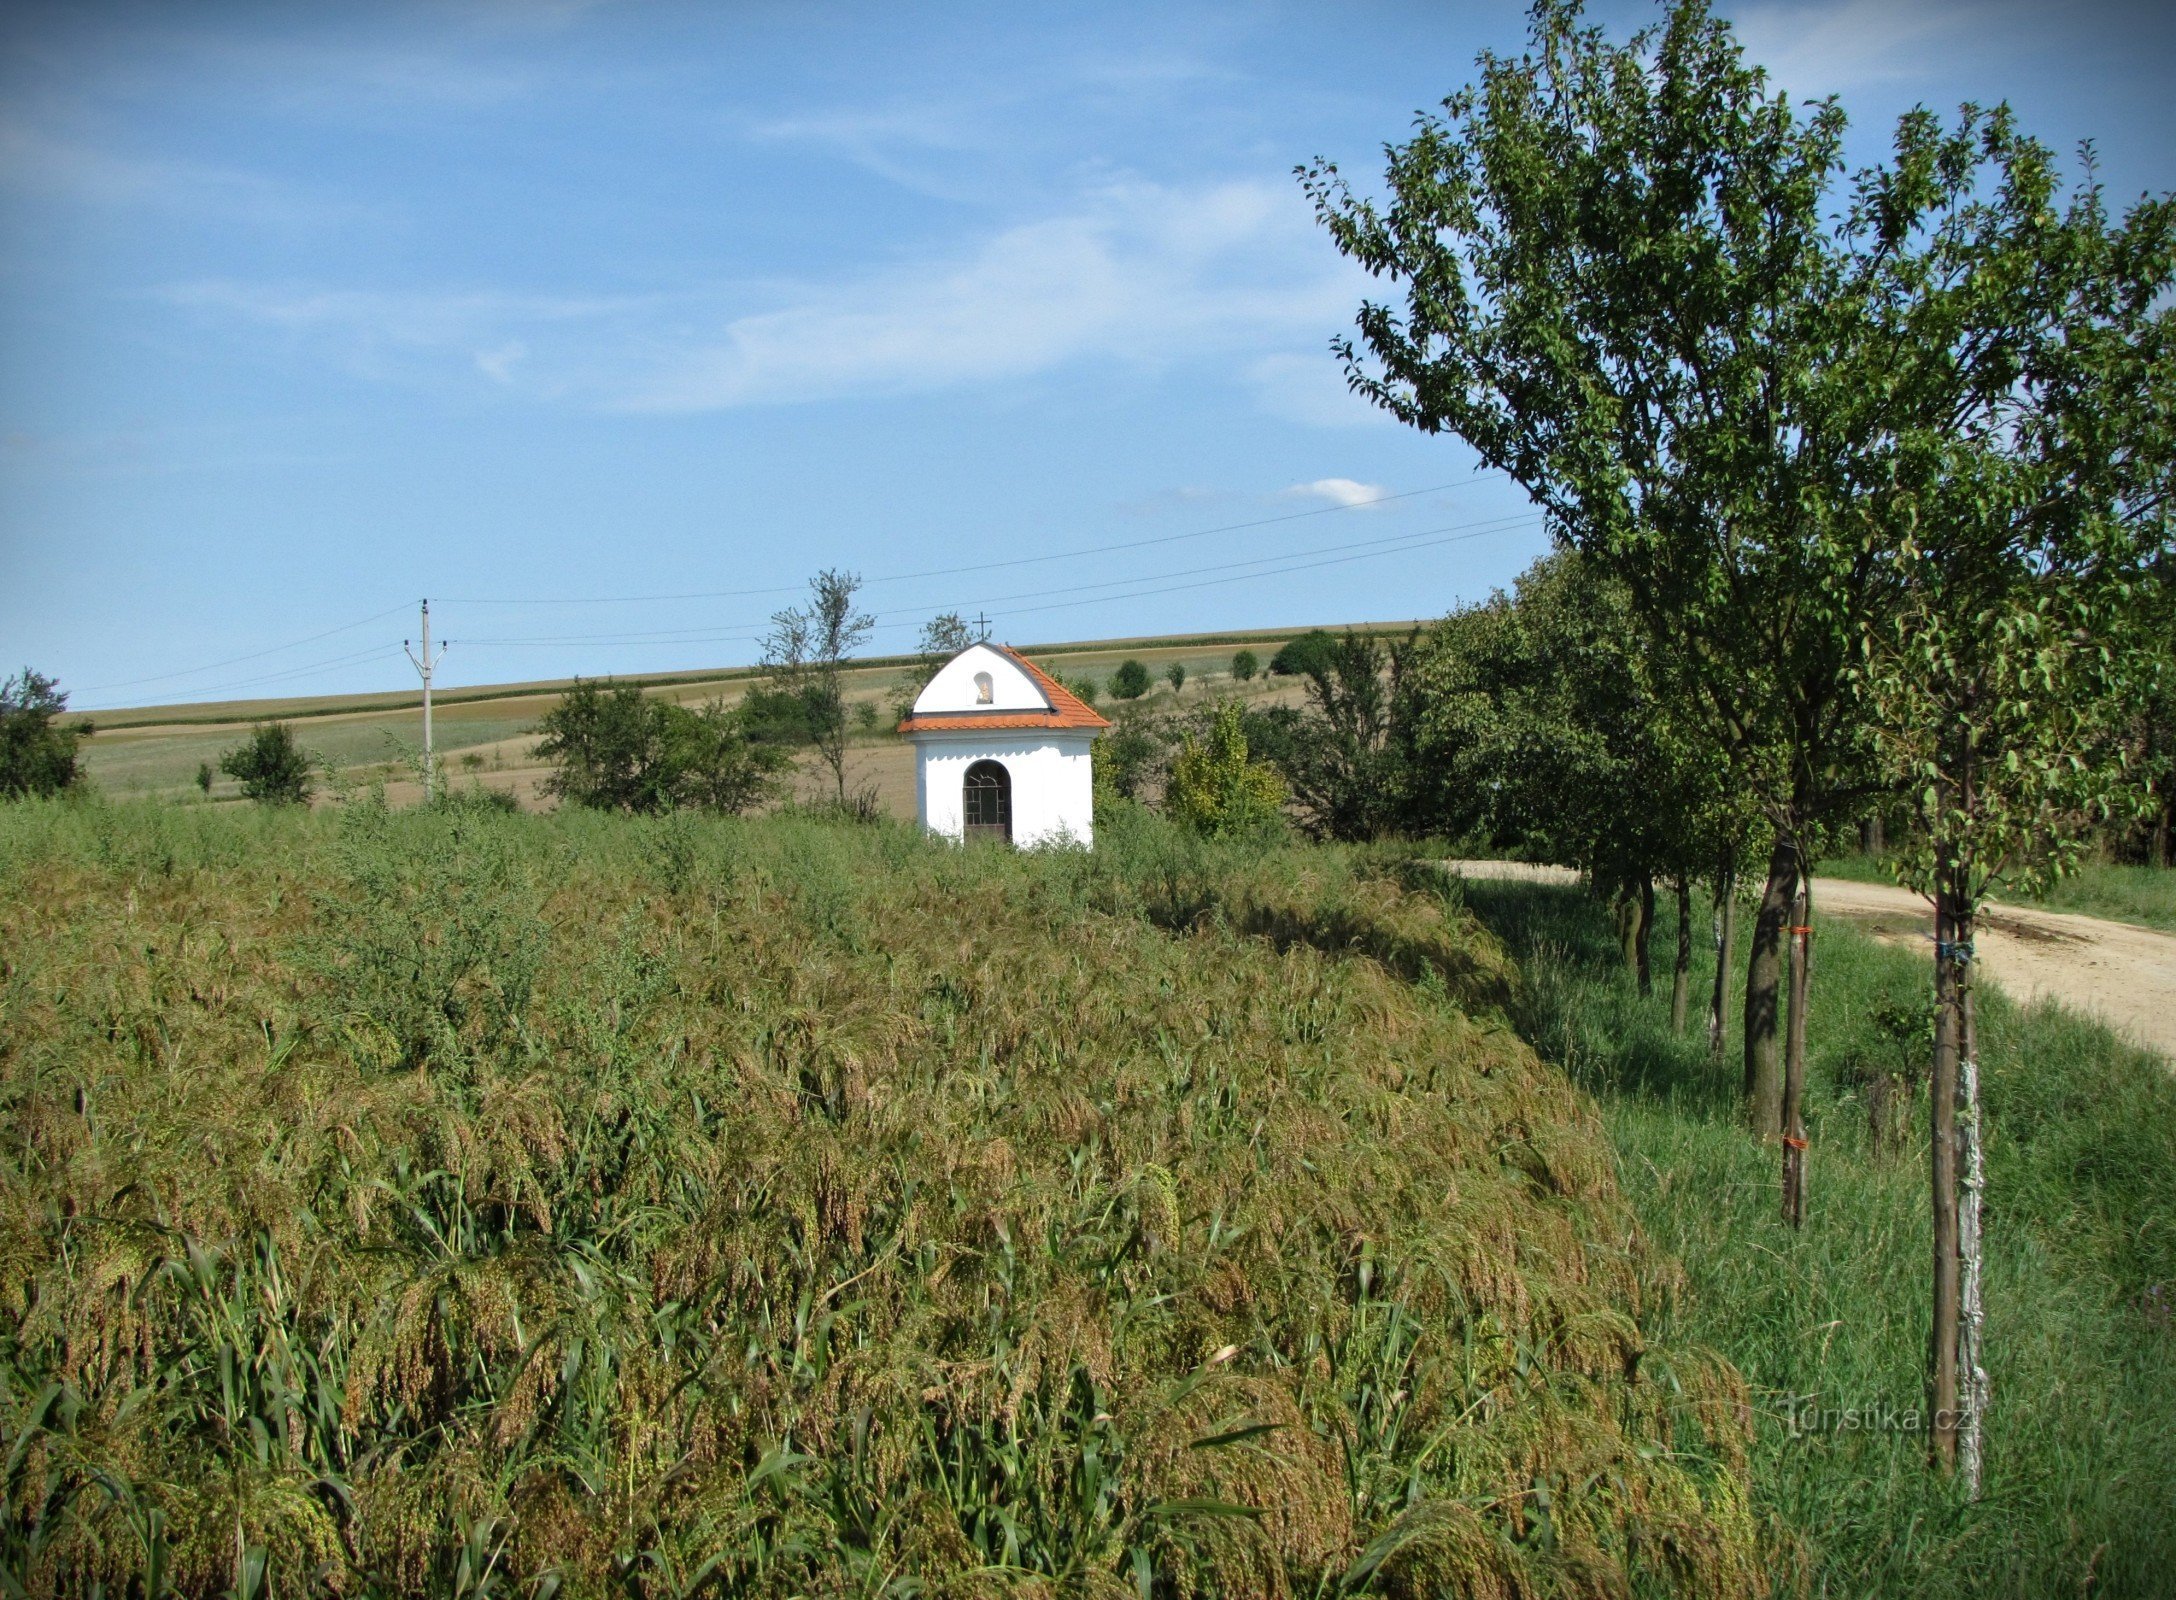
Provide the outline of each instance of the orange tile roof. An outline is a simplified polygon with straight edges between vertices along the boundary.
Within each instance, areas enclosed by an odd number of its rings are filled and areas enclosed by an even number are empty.
[[[929,731],[1060,729],[1091,730],[1111,726],[1107,720],[1051,675],[1007,646],[991,646],[1021,668],[1044,695],[1050,709],[1038,711],[1008,710],[943,712],[907,715],[897,727],[902,734]]]

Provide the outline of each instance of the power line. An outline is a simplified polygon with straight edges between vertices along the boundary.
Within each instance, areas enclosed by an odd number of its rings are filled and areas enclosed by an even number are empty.
[[[193,688],[184,692],[194,696],[209,696],[237,689],[249,688],[292,680],[335,668],[390,655],[391,646],[375,646],[358,652],[249,678]],[[109,706],[82,708],[89,712],[139,708]]]
[[[80,692],[87,694],[101,693],[108,690],[187,677],[296,648],[363,627],[391,616],[405,608],[397,605],[363,619],[278,645],[232,657],[190,669],[91,686]]]
[[[1151,586],[1046,605],[1016,608],[1017,615],[1146,597],[1405,553],[1509,531],[1543,521],[1541,512],[1525,512],[1475,523],[1455,524],[1329,548],[1338,553],[1319,559],[1320,551],[1261,558],[1240,565],[1265,567],[1264,571],[1231,573],[1221,564],[1162,574],[977,599],[964,604],[979,606],[1056,595],[1081,595],[1088,590],[1147,584]],[[759,635],[701,630],[662,630],[651,633],[464,640],[470,646],[511,647],[563,647],[571,645],[656,645],[757,642]],[[1221,575],[1192,583],[1167,584],[1167,579],[1192,577],[1208,571]],[[915,607],[879,613],[880,618],[907,615]]]
[[[754,623],[728,623],[719,627],[676,627],[628,633],[573,633],[527,638],[470,638],[462,641],[477,647],[563,647],[567,644],[752,644],[763,637],[743,632]],[[1395,555],[1405,549],[1428,549],[1416,540],[1434,540],[1439,533],[1491,533],[1541,520],[1539,512],[1519,512],[1475,522],[1463,522],[1330,546],[1330,554],[1361,550],[1370,555]],[[1272,573],[1232,573],[1230,562],[1217,562],[1211,566],[1189,566],[1172,573],[1106,579],[1100,583],[1069,583],[1065,587],[981,596],[965,605],[1004,605],[1013,601],[1038,601],[1054,594],[1076,594],[1211,573],[1224,575],[1215,581],[1239,581],[1248,577],[1271,577]],[[1323,551],[1291,551],[1282,555],[1261,555],[1237,566],[1270,566],[1276,570],[1305,570],[1328,562],[1309,562],[1291,569],[1278,566],[1303,555],[1323,555]],[[898,607],[876,615],[881,626],[888,618],[917,615],[921,607]],[[1130,599],[1126,594],[1113,594],[1102,599]],[[1149,595],[1163,590],[1141,590]]]
[[[864,587],[993,570],[1126,551],[1379,506],[1463,487],[1495,474],[1495,469],[1486,469],[1452,483],[1185,532],[1098,546],[915,572],[892,574],[865,579]],[[442,603],[452,604],[539,607],[600,604],[651,603],[685,600],[762,597],[802,593],[803,585],[723,591],[573,598],[550,600],[513,600],[443,597]]]

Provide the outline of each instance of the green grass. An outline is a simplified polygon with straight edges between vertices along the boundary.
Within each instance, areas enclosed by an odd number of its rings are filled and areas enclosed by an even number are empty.
[[[1752,1594],[1789,1540],[1750,1509],[1744,1386],[1726,1362],[1652,1337],[1677,1270],[1634,1229],[1594,1107],[1507,1027],[1516,980],[1494,941],[1385,856],[1191,840],[1138,815],[1114,820],[1095,854],[957,850],[893,825],[350,807],[343,812],[28,803],[0,809],[0,1580],[8,1595],[990,1596]]]
[[[2165,1595],[2176,1568],[2176,1329],[2176,1084],[2164,1064],[2059,1008],[2020,1010],[1989,994],[1982,1008],[1990,1167],[1987,1285],[1993,1409],[1987,1421],[1987,1497],[1970,1507],[1925,1468],[1921,1435],[1877,1429],[1793,1431],[1793,1411],[1919,1407],[1928,1323],[1929,1228],[1923,1104],[1902,1141],[1877,1150],[1868,1087],[1892,1071],[1922,1070],[1923,1043],[1896,1021],[1924,1014],[1930,979],[1924,964],[1826,921],[1818,937],[1809,1055],[1810,1223],[1797,1235],[1780,1223],[1778,1158],[1740,1129],[1738,1035],[1721,1065],[1710,1063],[1704,1039],[1672,1036],[1664,997],[1641,1001],[1625,973],[1600,909],[1575,889],[1474,881],[1461,894],[1526,967],[1521,1030],[1601,1101],[1624,1185],[1653,1241],[1682,1260],[1687,1281],[1663,1326],[1675,1341],[1712,1346],[1741,1368],[1762,1402],[1754,1463],[1758,1506],[1799,1532],[1812,1591],[1840,1595]],[[1674,949],[1674,922],[1666,913],[1655,948]]]
[[[2176,932],[2176,870],[2089,860],[2042,895],[2027,898],[2005,893],[1996,897],[2016,903],[2116,920]],[[1818,873],[1857,881],[1889,883],[1894,881],[1886,862],[1876,857],[1852,854],[1821,862]]]

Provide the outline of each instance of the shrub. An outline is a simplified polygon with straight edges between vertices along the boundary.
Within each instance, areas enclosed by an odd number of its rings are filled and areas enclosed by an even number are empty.
[[[1113,673],[1108,684],[1115,699],[1137,700],[1148,691],[1151,680],[1146,667],[1137,659],[1127,659]]]
[[[248,741],[223,755],[219,769],[239,781],[244,796],[264,804],[305,804],[312,794],[312,760],[299,744],[290,726],[282,721],[256,725]]]
[[[1234,678],[1243,682],[1252,680],[1259,670],[1259,662],[1255,653],[1250,649],[1242,649],[1236,652],[1232,660],[1231,669]]]
[[[698,711],[667,701],[649,699],[634,685],[618,685],[606,693],[595,681],[579,681],[541,721],[538,754],[556,768],[544,787],[547,793],[584,808],[652,814],[680,806],[737,814],[769,797],[790,757],[784,746],[751,732],[745,706],[730,709],[717,700]]]
[[[78,783],[77,746],[92,730],[88,722],[62,728],[56,720],[65,710],[67,696],[58,690],[56,681],[26,668],[0,686],[0,797],[56,794]]]
[[[1272,657],[1269,669],[1272,675],[1289,676],[1303,675],[1318,670],[1325,670],[1337,643],[1326,630],[1316,629],[1287,642]]]
[[[1167,665],[1164,674],[1175,694],[1182,690],[1187,676],[1187,670],[1183,662],[1173,661]]]
[[[1284,784],[1272,766],[1250,759],[1239,705],[1234,701],[1220,707],[1205,736],[1187,738],[1173,763],[1164,809],[1177,821],[1196,832],[1212,836],[1225,836],[1265,829],[1280,823]]]

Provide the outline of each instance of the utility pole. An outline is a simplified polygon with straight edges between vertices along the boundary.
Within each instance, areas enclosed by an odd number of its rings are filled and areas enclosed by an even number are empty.
[[[426,804],[434,798],[435,767],[433,752],[432,708],[432,677],[437,660],[442,659],[446,645],[442,641],[437,657],[433,657],[431,645],[429,600],[421,600],[421,654],[412,645],[412,641],[404,640],[404,648],[420,673],[422,686],[423,730],[423,784]]]

